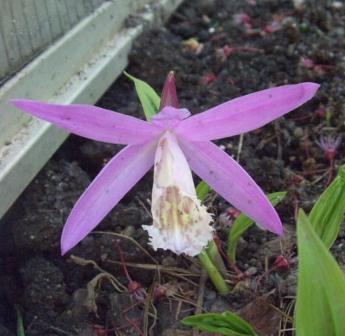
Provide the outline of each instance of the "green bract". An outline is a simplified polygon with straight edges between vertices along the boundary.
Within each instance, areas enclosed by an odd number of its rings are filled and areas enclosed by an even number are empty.
[[[299,260],[296,311],[296,336],[345,336],[345,278],[344,274],[333,257],[315,232],[303,210],[300,210],[298,215],[297,228],[298,252]]]
[[[153,88],[145,82],[130,75],[126,72],[123,73],[134,82],[135,88],[140,101],[144,111],[145,116],[148,121],[151,120],[151,117],[156,114],[159,110],[160,102],[160,98]]]
[[[345,211],[345,165],[340,167],[340,168],[337,176],[322,194],[314,206],[309,216],[310,222],[314,229],[328,249],[332,246],[338,234],[342,220],[343,220]]]
[[[205,331],[227,336],[256,336],[256,334],[250,325],[245,321],[237,315],[228,311],[221,313],[212,313],[200,314],[187,317],[182,320],[182,324],[187,325],[202,331]]]

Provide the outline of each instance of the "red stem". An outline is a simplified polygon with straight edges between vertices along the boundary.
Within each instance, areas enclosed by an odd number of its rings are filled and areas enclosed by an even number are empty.
[[[132,280],[128,272],[123,255],[122,250],[119,243],[116,243],[116,244],[120,258],[121,264],[123,268],[125,275],[129,282],[132,282]]]

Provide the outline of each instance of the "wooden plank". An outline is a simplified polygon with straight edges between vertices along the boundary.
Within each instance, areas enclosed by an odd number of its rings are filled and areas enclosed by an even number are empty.
[[[55,0],[45,0],[44,2],[45,10],[47,14],[47,19],[49,23],[50,27],[51,35],[52,37],[51,42],[61,35],[64,31],[61,24],[59,17],[59,12],[58,14],[56,2]]]
[[[79,21],[83,19],[88,13],[85,12],[85,10],[84,1],[78,0],[77,0],[73,2],[76,9],[76,11],[78,18]]]
[[[5,74],[7,73],[9,68],[10,68],[9,57],[6,47],[5,42],[3,35],[3,33],[0,27],[0,48],[1,52],[0,61],[0,74]]]
[[[36,12],[36,17],[39,23],[39,29],[41,37],[40,43],[42,48],[43,47],[44,47],[50,43],[53,39],[53,37],[47,11],[46,9],[45,2],[47,0],[34,0],[33,4]]]
[[[32,48],[32,54],[34,54],[41,47],[42,43],[42,37],[40,29],[39,22],[36,9],[33,5],[32,1],[21,0],[20,3],[22,9],[17,9],[18,16],[22,18],[22,20],[26,21],[27,30]],[[14,0],[16,3],[20,1]],[[28,57],[32,55],[29,55],[28,55]]]
[[[79,1],[77,0],[72,1],[68,0],[62,0],[64,1],[67,12],[67,15],[69,19],[70,27],[72,27],[78,22],[78,18],[76,8],[74,4],[75,1]]]
[[[5,47],[6,51],[5,51],[8,56],[9,64],[12,66],[16,66],[18,63],[18,59],[20,59],[20,53],[18,41],[18,37],[15,32],[15,27],[13,23],[12,17],[11,6],[11,0],[6,0],[2,2],[1,10],[0,29],[1,29],[4,40]]]

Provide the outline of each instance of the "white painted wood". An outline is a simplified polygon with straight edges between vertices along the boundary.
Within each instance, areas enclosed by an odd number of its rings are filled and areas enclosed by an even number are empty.
[[[63,141],[67,134],[48,123],[30,118],[13,107],[7,102],[12,98],[27,98],[64,103],[80,102],[85,103],[94,103],[127,65],[127,57],[134,39],[146,28],[154,24],[160,24],[183,0],[157,0],[153,6],[145,6],[145,10],[138,14],[139,20],[137,26],[121,30],[124,21],[134,8],[137,12],[148,0],[132,0],[130,5],[128,0],[116,0],[104,4],[92,14],[86,18],[56,43],[33,61],[13,78],[0,87],[0,218],[16,198]]]
[[[6,46],[5,48],[5,43],[2,32],[1,31],[1,26],[0,28],[0,49],[1,53],[0,62],[0,75],[2,72],[2,74],[6,73],[10,66],[9,60],[9,56],[7,53]]]
[[[24,65],[40,51],[42,51],[49,44],[55,41],[76,24],[99,7],[105,0],[97,0],[94,4],[92,0],[0,0],[0,29],[2,37],[0,47],[0,80],[11,74]],[[10,61],[8,58],[9,53],[11,57]],[[6,67],[2,65],[8,63]],[[133,0],[126,0],[130,2]]]
[[[18,40],[18,37],[15,32],[15,29],[12,18],[11,1],[3,0],[1,6],[1,10],[0,12],[1,16],[0,23],[0,29],[3,33],[4,43],[6,47],[6,53],[9,57],[9,61],[10,67],[17,62],[18,55],[20,55]],[[3,51],[1,55],[5,54]]]

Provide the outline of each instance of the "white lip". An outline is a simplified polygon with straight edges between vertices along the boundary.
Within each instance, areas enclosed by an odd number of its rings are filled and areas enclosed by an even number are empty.
[[[197,198],[190,168],[183,153],[178,144],[176,137],[170,132],[165,132],[161,137],[159,141],[155,157],[154,178],[152,197],[152,205],[153,225],[143,227],[150,234],[150,242],[155,250],[159,248],[172,251],[178,254],[184,253],[191,256],[198,255],[212,237],[213,228],[209,225],[212,220],[211,216]]]

